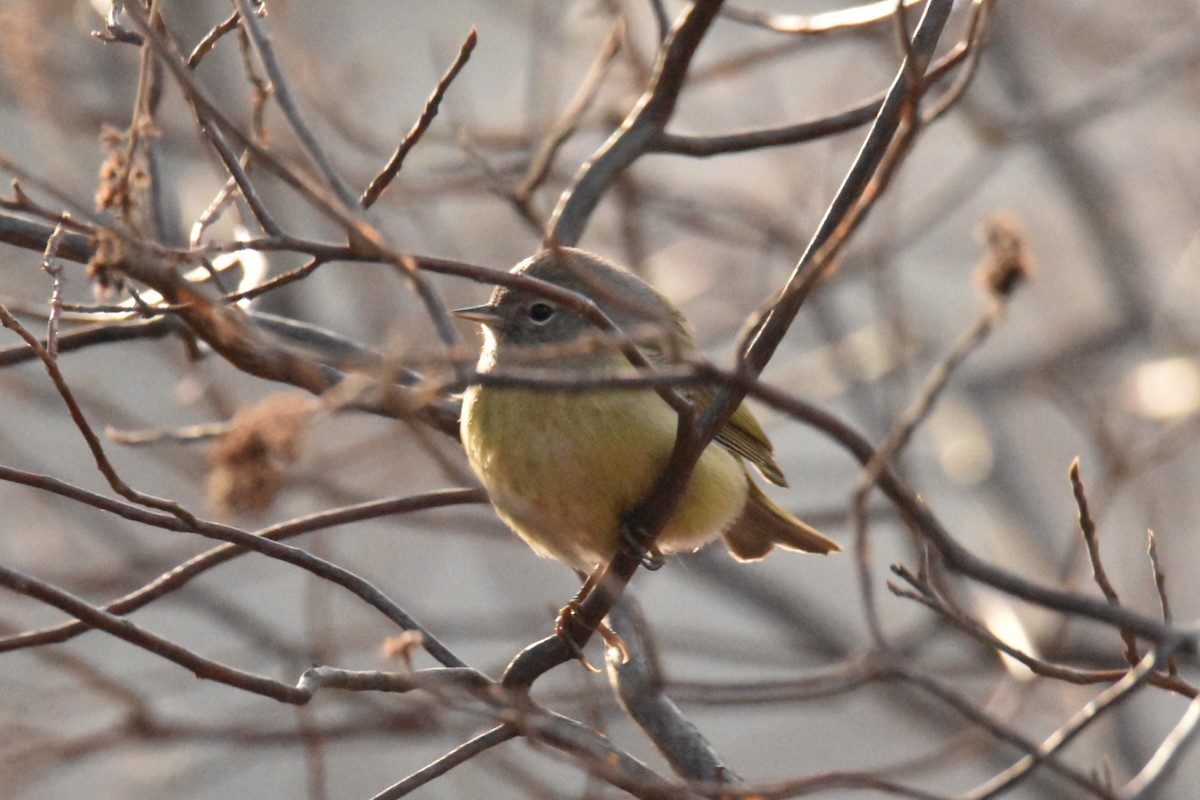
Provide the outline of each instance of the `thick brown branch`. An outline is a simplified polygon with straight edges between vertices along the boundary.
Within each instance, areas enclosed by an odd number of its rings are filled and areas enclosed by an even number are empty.
[[[571,187],[562,195],[551,219],[552,238],[561,245],[574,245],[579,239],[588,220],[606,191],[621,173],[648,150],[669,122],[695,52],[722,5],[722,0],[698,0],[679,18],[663,46],[650,84],[620,127],[578,172]]]

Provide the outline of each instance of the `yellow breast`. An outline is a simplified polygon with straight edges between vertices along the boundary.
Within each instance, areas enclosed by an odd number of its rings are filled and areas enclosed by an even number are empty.
[[[465,394],[460,431],[472,466],[488,490],[498,514],[537,552],[585,571],[610,558],[619,548],[621,515],[635,507],[649,493],[667,461],[675,440],[676,413],[652,391],[607,390],[579,393],[476,386]],[[748,494],[747,477],[738,458],[718,445],[709,445],[699,461],[675,514],[656,542],[663,553],[695,549],[724,532],[740,515]]]

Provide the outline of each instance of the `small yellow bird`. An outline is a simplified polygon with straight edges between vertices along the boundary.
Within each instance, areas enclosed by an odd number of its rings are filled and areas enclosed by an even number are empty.
[[[472,385],[465,393],[460,426],[469,462],[487,490],[498,515],[538,554],[560,560],[584,575],[610,560],[623,545],[622,518],[648,496],[668,461],[676,436],[677,412],[652,389],[608,388],[573,390]],[[743,403],[701,456],[674,514],[656,540],[655,551],[665,554],[695,550],[721,535],[737,560],[760,560],[777,544],[787,549],[825,554],[841,548],[833,541],[773,503],[752,480],[744,461],[750,461],[764,478],[778,485],[787,485],[764,431]],[[514,368],[550,369],[560,378],[609,376],[630,365],[615,343],[584,318],[560,304],[530,292],[498,286],[487,305],[455,311],[459,317],[483,324],[484,344],[477,370],[484,376]],[[680,312],[670,302],[634,274],[583,250],[558,248],[541,252],[511,270],[588,297],[630,338],[654,325],[656,341],[636,340],[649,361],[664,364],[672,346],[685,353],[696,349]],[[702,407],[714,397],[712,388],[688,388],[681,392]]]

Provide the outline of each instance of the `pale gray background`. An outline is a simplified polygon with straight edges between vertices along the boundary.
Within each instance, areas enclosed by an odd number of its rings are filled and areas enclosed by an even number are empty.
[[[805,309],[765,378],[820,403],[879,440],[929,368],[974,320],[980,299],[971,279],[981,222],[1002,209],[1022,219],[1041,270],[984,349],[958,376],[906,459],[910,479],[971,550],[1032,578],[1094,591],[1079,547],[1066,466],[1081,455],[1099,522],[1108,568],[1126,603],[1150,615],[1158,608],[1144,553],[1146,528],[1157,531],[1178,619],[1195,620],[1199,601],[1197,418],[1150,420],[1134,398],[1139,365],[1179,356],[1182,379],[1158,391],[1183,394],[1198,371],[1200,116],[1195,3],[1056,3],[1004,0],[976,82],[961,107],[922,137],[897,184],[858,237],[840,276]],[[655,33],[647,2],[386,2],[294,0],[271,4],[270,30],[309,117],[352,185],[363,186],[409,126],[471,25],[479,30],[479,48],[375,216],[402,249],[502,267],[529,255],[538,239],[493,192],[475,151],[510,185],[582,79],[619,10],[631,19],[626,43],[643,65],[652,63]],[[202,736],[205,727],[292,732],[297,710],[194,679],[185,671],[97,633],[53,650],[0,656],[0,798],[293,798],[310,791],[303,749],[296,744]],[[689,313],[705,350],[723,359],[747,313],[785,278],[862,140],[862,130],[812,144],[712,159],[644,158],[631,172],[644,196],[640,245],[632,245],[611,195],[580,244],[639,268]],[[374,581],[471,663],[495,676],[519,648],[543,635],[576,581],[562,566],[533,558],[485,509],[475,507],[352,526],[302,541]],[[704,562],[683,558],[633,581],[671,678],[683,681],[795,676],[834,666],[867,645],[852,560],[778,554],[741,570],[746,581],[802,607],[819,630],[803,633],[721,584]],[[95,190],[100,125],[127,125],[136,77],[136,50],[89,39],[101,20],[84,1],[6,0],[0,6],[0,152],[85,202]],[[280,564],[249,556],[208,575],[187,592],[135,615],[136,622],[215,658],[291,681],[312,660],[353,668],[386,668],[377,646],[394,629],[342,593]],[[819,117],[883,90],[898,62],[888,37],[795,39],[724,21],[714,26],[670,130],[714,134]],[[742,776],[762,781],[838,769],[882,769],[954,743],[962,728],[944,712],[915,712],[907,689],[880,687],[802,705],[711,707],[680,689],[683,708]],[[99,603],[131,589],[206,546],[183,535],[144,529],[27,488],[0,484],[0,559]],[[273,391],[213,358],[190,365],[176,341],[95,348],[61,361],[95,426],[129,429],[210,421]],[[344,503],[450,485],[395,422],[342,415],[312,429],[292,486],[257,526]],[[417,303],[394,275],[379,267],[334,263],[264,306],[406,355],[427,344]],[[32,364],[0,372],[0,462],[107,491],[42,371]],[[381,733],[325,742],[328,797],[364,799],[452,747],[481,725],[411,697],[367,699],[438,723],[436,733]],[[774,413],[762,413],[793,486],[772,495],[849,544],[845,513],[857,466],[821,436]],[[1111,768],[1118,785],[1138,769],[1185,707],[1184,700],[1149,690],[1069,750],[1069,761],[1084,770]],[[557,797],[595,796],[575,770],[517,741],[419,791],[419,797],[526,797],[518,773],[529,771]],[[986,653],[977,674],[945,675],[1034,740],[1049,734],[1100,689],[1009,681]],[[163,161],[184,232],[222,181],[172,87],[164,107]],[[167,445],[150,450],[109,449],[123,477],[138,488],[205,510],[205,448]],[[120,704],[85,686],[58,654],[76,658],[147,697],[163,720],[196,728],[170,741],[108,740],[70,749],[120,719]],[[542,212],[635,99],[641,83],[627,60],[619,60],[582,132],[568,144],[538,205]],[[538,687],[577,715],[590,701],[615,743],[662,767],[643,737],[615,710],[604,678],[566,665]],[[1093,665],[1120,666],[1114,632],[1075,624],[1060,634],[1056,617],[980,592],[977,608],[1011,607],[1041,649],[1095,654]],[[35,253],[0,245],[0,296],[36,305],[50,292]],[[962,792],[1012,762],[1015,753],[969,752],[956,766],[919,782],[939,792]],[[198,75],[211,93],[241,115],[247,109],[237,54],[229,40]],[[166,3],[174,32],[189,43],[229,12],[226,2]],[[886,512],[874,528],[879,593],[890,560],[915,564],[907,536]],[[55,611],[0,595],[3,625],[24,628],[59,620]],[[268,192],[290,227],[317,237],[336,234],[280,191]],[[925,659],[931,669],[960,662],[978,645],[944,633]],[[890,631],[928,620],[924,609],[884,596]],[[304,713],[333,720],[356,712],[355,698],[325,695]],[[1190,797],[1200,775],[1195,754],[1161,797]],[[478,303],[486,289],[439,279],[448,303]],[[275,645],[238,634],[223,612],[250,614]],[[737,55],[784,48],[766,67],[730,68]],[[842,4],[782,2],[753,6],[806,13]],[[69,268],[69,296],[90,297],[81,269]],[[270,112],[279,150],[294,152],[278,112]],[[951,460],[957,446],[984,453],[967,465]],[[1046,797],[1035,783],[1010,796]]]

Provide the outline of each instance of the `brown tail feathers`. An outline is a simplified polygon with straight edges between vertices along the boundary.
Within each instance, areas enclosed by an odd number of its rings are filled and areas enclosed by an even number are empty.
[[[823,554],[840,551],[840,545],[778,506],[765,495],[747,474],[750,491],[746,506],[741,516],[724,535],[728,549],[738,561],[750,561],[762,559],[777,544],[786,549]]]

